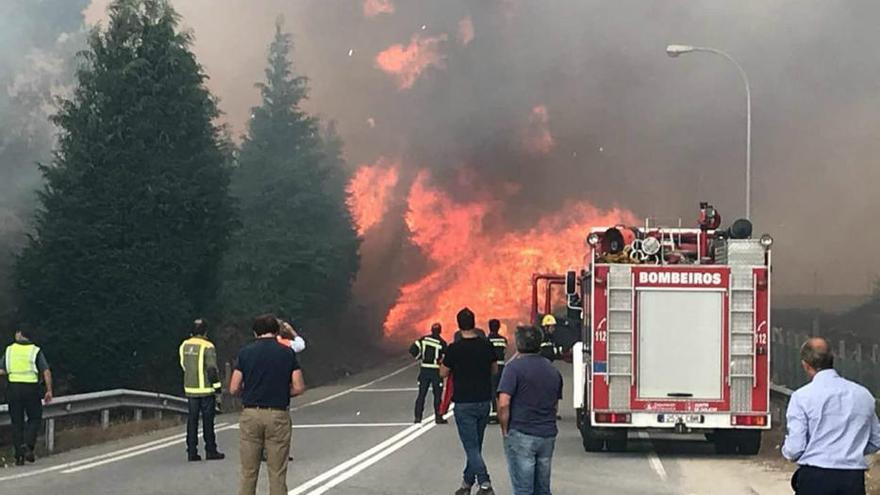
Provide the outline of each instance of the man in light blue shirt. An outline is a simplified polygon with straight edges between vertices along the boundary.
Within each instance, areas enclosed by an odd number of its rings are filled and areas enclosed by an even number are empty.
[[[833,357],[827,340],[818,337],[809,339],[803,344],[800,354],[803,368],[812,381],[792,394],[787,411],[787,433],[781,453],[789,460],[800,466],[791,481],[798,495],[865,495],[866,455],[880,451],[880,425],[875,410],[875,399],[867,389],[841,377],[833,368]]]

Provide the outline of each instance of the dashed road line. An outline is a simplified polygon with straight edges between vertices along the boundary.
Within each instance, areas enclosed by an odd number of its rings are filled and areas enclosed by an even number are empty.
[[[668,479],[668,475],[659,457],[653,447],[653,442],[652,444],[652,450],[648,454],[648,461],[650,466],[662,481],[666,482]],[[650,441],[650,435],[646,432],[638,432],[639,439],[641,439]]]

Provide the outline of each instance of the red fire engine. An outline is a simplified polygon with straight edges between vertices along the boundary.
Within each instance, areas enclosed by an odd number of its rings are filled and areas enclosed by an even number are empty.
[[[581,339],[571,347],[573,367],[573,398],[585,450],[625,451],[629,430],[654,430],[705,433],[719,453],[753,455],[759,451],[762,431],[770,428],[769,401],[769,316],[772,237],[751,238],[751,223],[740,219],[727,229],[720,229],[721,217],[711,205],[702,202],[699,228],[640,226],[617,226],[593,229],[587,240],[591,250],[587,267],[579,273],[571,270],[567,275],[537,274],[532,277],[533,315],[537,324],[541,315],[551,313],[553,287],[565,287],[569,314],[575,313]],[[538,308],[539,286],[545,287],[544,308]]]

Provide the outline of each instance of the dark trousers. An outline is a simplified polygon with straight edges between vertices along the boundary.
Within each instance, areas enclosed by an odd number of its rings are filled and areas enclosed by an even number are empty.
[[[34,450],[38,433],[41,423],[42,415],[42,393],[40,384],[14,383],[9,383],[7,390],[7,399],[12,428],[12,438],[16,457],[25,455],[27,449]]]
[[[217,451],[216,438],[214,429],[215,409],[215,397],[212,395],[201,397],[188,397],[188,403],[189,409],[187,423],[187,450],[189,454],[198,454],[198,435],[199,419],[201,415],[203,423],[203,436],[205,444],[205,451],[209,453],[213,453]]]
[[[865,495],[865,472],[861,470],[828,469],[809,466],[800,466],[792,477],[792,487],[797,495]]]
[[[504,365],[499,364],[497,374],[492,375],[492,390],[493,392],[490,415],[497,415],[497,400],[498,388],[503,370],[504,369]]]
[[[419,387],[414,409],[414,418],[420,421],[423,417],[425,401],[430,386],[432,393],[435,416],[440,416],[439,411],[442,398],[442,382],[437,369],[424,369],[420,371],[418,381]]]

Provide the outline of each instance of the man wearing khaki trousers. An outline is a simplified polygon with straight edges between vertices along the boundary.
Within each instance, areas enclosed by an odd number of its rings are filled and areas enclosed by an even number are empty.
[[[241,472],[240,495],[255,495],[262,455],[265,450],[271,495],[288,495],[286,480],[292,428],[289,412],[290,398],[304,393],[305,386],[299,364],[291,348],[280,345],[276,339],[279,329],[278,319],[273,314],[258,316],[253,323],[254,341],[243,348],[239,353],[230,383],[230,391],[236,395],[240,395],[243,408],[240,418],[240,446]]]

